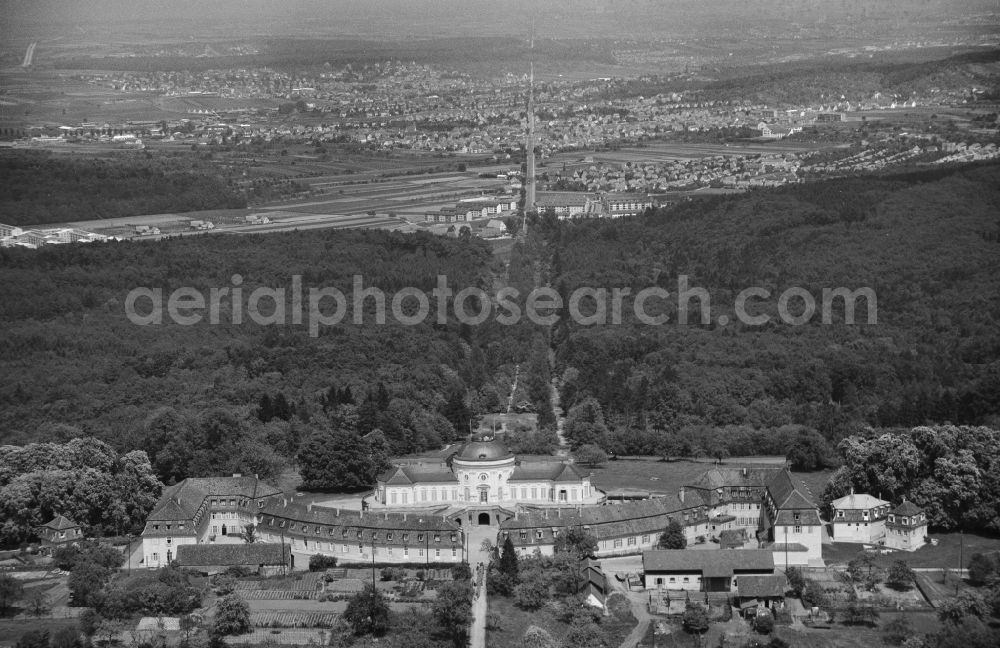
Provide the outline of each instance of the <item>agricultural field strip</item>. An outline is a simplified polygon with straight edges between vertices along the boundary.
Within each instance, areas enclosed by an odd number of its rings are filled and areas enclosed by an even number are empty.
[[[331,627],[341,615],[336,613],[316,612],[268,611],[253,611],[251,615],[251,624],[256,627],[306,628]]]

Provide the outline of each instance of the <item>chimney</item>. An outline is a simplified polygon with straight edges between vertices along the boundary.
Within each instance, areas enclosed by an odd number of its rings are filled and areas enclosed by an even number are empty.
[[[685,488],[682,486],[679,491],[679,492],[678,496],[681,503],[684,503],[685,499]]]
[[[312,512],[313,503],[311,502],[310,501],[307,505],[307,512]]]
[[[404,522],[407,518],[407,515],[404,511],[403,516],[403,520]]]
[[[286,500],[288,499],[283,497],[283,507],[287,507],[288,501]]]

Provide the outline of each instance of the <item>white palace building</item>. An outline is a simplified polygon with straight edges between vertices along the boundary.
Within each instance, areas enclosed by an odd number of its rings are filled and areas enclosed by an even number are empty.
[[[519,553],[551,554],[560,534],[576,526],[596,536],[595,556],[638,555],[655,547],[660,535],[672,520],[681,523],[690,543],[708,543],[713,540],[730,549],[757,549],[772,553],[774,565],[822,565],[821,526],[818,509],[806,487],[784,466],[707,466],[704,475],[675,492],[636,501],[608,502],[604,493],[592,485],[589,474],[570,461],[554,458],[538,461],[518,459],[497,439],[465,443],[444,460],[419,460],[397,465],[379,476],[372,492],[363,498],[361,510],[313,504],[310,496],[283,492],[251,476],[191,478],[165,489],[142,534],[145,567],[161,567],[176,559],[178,544],[241,544],[240,531],[252,523],[261,542],[287,545],[293,560],[318,553],[336,556],[340,563],[456,563],[466,560],[466,531],[472,526],[495,528],[498,544],[509,538]],[[911,511],[898,512],[901,527],[917,527]]]
[[[468,443],[446,461],[419,463],[414,465],[396,466],[379,476],[374,494],[365,500],[369,510],[399,510],[435,507],[455,507],[469,512],[467,519],[484,525],[510,517],[517,505],[573,507],[600,504],[605,495],[591,485],[589,475],[583,472],[574,464],[563,461],[521,462],[499,441],[488,440]]]

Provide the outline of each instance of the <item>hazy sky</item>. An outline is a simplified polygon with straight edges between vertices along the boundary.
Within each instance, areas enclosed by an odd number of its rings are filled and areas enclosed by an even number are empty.
[[[710,30],[713,25],[770,21],[817,24],[822,21],[869,20],[876,17],[899,16],[908,19],[938,17],[970,9],[993,10],[997,0],[0,0],[6,32],[27,37],[22,28],[91,25],[143,24],[165,32],[203,28],[216,32],[231,27],[236,38],[244,35],[305,30],[318,33],[401,36],[471,36],[477,33],[506,35],[529,30],[534,21],[540,36],[568,37],[601,34],[612,36],[672,34]]]

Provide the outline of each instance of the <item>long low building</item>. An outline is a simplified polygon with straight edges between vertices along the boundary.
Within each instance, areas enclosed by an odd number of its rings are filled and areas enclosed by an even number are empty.
[[[416,563],[458,563],[466,560],[465,536],[460,525],[446,516],[429,511],[397,512],[359,511],[318,506],[287,498],[274,498],[259,512],[257,528],[263,542],[288,544],[293,552],[334,556],[341,562]]]
[[[775,571],[773,553],[767,550],[738,550],[661,550],[647,551],[642,553],[644,586],[648,589],[659,589],[713,592],[737,592],[739,585],[739,579],[744,576],[772,576]]]
[[[597,506],[581,506],[560,509],[522,508],[516,516],[501,523],[500,542],[508,536],[520,553],[552,554],[557,537],[568,527],[579,527],[593,534],[599,543],[595,556],[635,555],[656,547],[660,536],[673,519],[682,524],[689,544],[699,541],[721,541],[723,532],[734,531],[747,538],[747,547],[771,550],[775,561],[790,565],[822,564],[822,525],[818,510],[802,484],[783,466],[754,467],[724,466],[710,468],[693,484],[681,488],[676,495]]]
[[[683,525],[688,542],[694,543],[698,536],[708,536],[710,527],[709,510],[706,503],[696,491],[682,492],[675,496],[659,497],[646,500],[585,507],[521,510],[512,518],[502,522],[499,541],[504,541],[508,536],[519,553],[530,554],[537,551],[544,555],[552,555],[557,538],[568,528],[579,527],[594,535],[599,543],[594,555],[600,557],[636,554],[656,546],[661,535],[673,518]]]
[[[251,544],[206,544],[182,545],[178,547],[176,561],[179,566],[189,568],[207,575],[223,572],[234,567],[243,568],[258,575],[270,575],[282,573],[292,565],[291,548],[287,545],[256,542]]]

